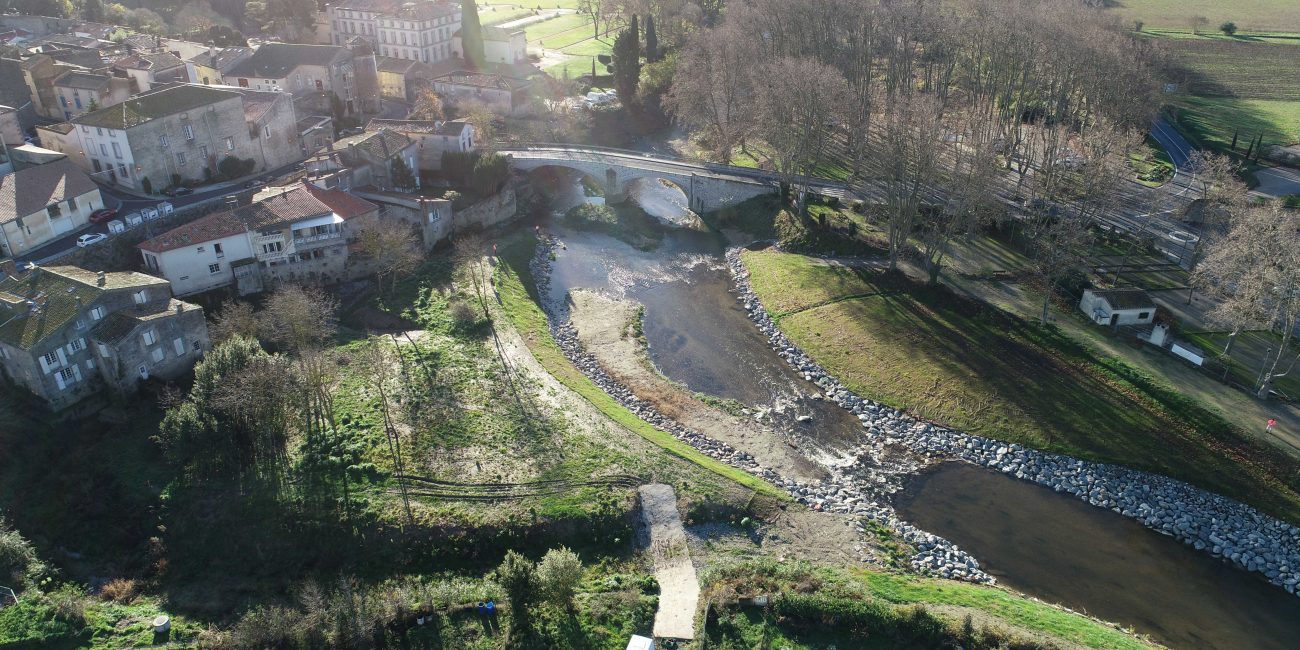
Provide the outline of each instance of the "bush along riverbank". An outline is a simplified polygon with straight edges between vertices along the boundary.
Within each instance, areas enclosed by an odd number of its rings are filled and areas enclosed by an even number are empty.
[[[858,475],[842,470],[855,465],[839,462],[827,468],[832,477],[820,481],[803,482],[781,475],[752,456],[665,417],[652,406],[612,379],[600,366],[597,360],[583,349],[573,325],[569,322],[566,304],[551,304],[542,298],[542,308],[547,313],[551,335],[570,362],[605,392],[644,421],[686,443],[707,456],[756,476],[786,491],[796,501],[814,510],[862,517],[891,528],[920,551],[910,560],[913,569],[926,574],[992,585],[996,579],[981,570],[976,559],[941,537],[926,532],[897,519],[891,506],[881,504],[881,495],[890,493],[901,484],[901,477],[917,469],[920,463],[904,463],[892,465],[900,468],[887,479],[883,477],[869,493],[862,486],[872,484]],[[552,254],[558,241],[550,236],[541,236],[530,266],[538,297],[549,295]],[[849,455],[856,458],[868,452],[859,448]],[[866,525],[859,525],[856,531],[865,538]],[[843,454],[819,454],[824,458]],[[826,465],[816,456],[813,461]]]
[[[768,338],[772,349],[839,405],[855,414],[872,439],[904,445],[915,453],[936,460],[948,459],[965,461],[1077,496],[1085,501],[1135,519],[1147,527],[1176,538],[1192,547],[1230,561],[1242,569],[1263,574],[1270,582],[1294,594],[1300,581],[1300,529],[1241,503],[1170,478],[1118,466],[1075,459],[975,436],[917,420],[896,410],[855,395],[800,350],[778,328],[754,292],[737,247],[727,251],[727,260],[739,298],[751,319]],[[922,552],[911,563],[933,564]],[[894,481],[876,479],[884,486]],[[897,519],[891,512],[883,520]]]

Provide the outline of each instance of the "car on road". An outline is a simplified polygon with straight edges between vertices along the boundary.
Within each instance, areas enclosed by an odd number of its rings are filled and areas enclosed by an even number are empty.
[[[170,188],[164,192],[165,195],[174,197],[188,195],[193,193],[193,189],[188,187],[176,187]]]
[[[260,179],[254,179],[244,183],[244,188],[248,189],[261,187],[265,185],[264,181]]]
[[[116,209],[110,208],[102,208],[91,213],[89,220],[91,223],[98,224],[111,220],[117,216],[118,212]]]
[[[108,235],[101,233],[89,233],[81,236],[76,240],[76,246],[84,248],[108,239]]]

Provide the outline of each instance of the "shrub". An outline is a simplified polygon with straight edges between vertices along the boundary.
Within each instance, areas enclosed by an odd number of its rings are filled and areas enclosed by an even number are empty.
[[[524,556],[511,549],[494,572],[495,580],[505,592],[511,613],[511,626],[517,630],[527,629],[529,622],[526,609],[536,598],[538,587],[536,566]]]
[[[495,194],[507,180],[509,175],[509,167],[505,158],[494,152],[480,157],[475,163],[473,168],[471,185],[476,193],[482,196]]]
[[[554,604],[564,607],[570,607],[578,584],[582,577],[583,569],[581,561],[575,553],[566,547],[561,547],[547,552],[537,567],[537,578],[541,589]]]
[[[478,313],[467,303],[463,301],[455,301],[450,308],[450,313],[452,320],[454,329],[462,331],[467,331],[471,329],[479,322]]]
[[[250,174],[256,166],[256,162],[252,159],[241,159],[237,157],[228,155],[218,162],[217,168],[218,172],[218,177],[222,180],[229,180],[238,178]]]
[[[45,566],[39,559],[32,545],[15,530],[9,528],[4,520],[0,518],[0,580],[5,581],[1,583],[19,589],[34,583],[36,578],[45,571]]]
[[[1234,22],[1228,21],[1230,22],[1224,22],[1220,27],[1220,31],[1222,31],[1225,35],[1232,36],[1236,33],[1237,27]]]
[[[147,176],[142,178],[141,182],[142,190],[147,194],[153,194],[153,189],[151,180]]]
[[[134,599],[137,594],[137,586],[135,581],[130,579],[115,579],[105,584],[102,588],[99,595],[103,600],[111,601],[123,604],[128,604]]]

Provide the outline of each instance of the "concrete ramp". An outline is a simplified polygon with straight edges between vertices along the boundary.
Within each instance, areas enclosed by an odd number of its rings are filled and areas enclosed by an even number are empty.
[[[646,545],[653,559],[655,575],[660,587],[659,603],[653,626],[653,637],[687,640],[694,640],[694,619],[700,592],[697,576],[689,555],[687,540],[676,504],[675,492],[671,486],[662,483],[640,486],[641,513],[645,534],[642,540]]]

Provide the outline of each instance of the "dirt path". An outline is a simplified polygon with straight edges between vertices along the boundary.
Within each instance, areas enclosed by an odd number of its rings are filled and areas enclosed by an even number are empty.
[[[644,344],[631,335],[629,326],[636,317],[638,306],[633,302],[609,298],[590,291],[580,290],[571,292],[570,317],[585,348],[594,355],[606,372],[638,397],[651,403],[666,417],[753,456],[761,463],[786,476],[805,482],[828,477],[826,471],[806,458],[781,435],[749,418],[733,415],[699,401],[687,390],[671,382],[655,371],[644,352]]]
[[[639,487],[643,528],[641,541],[653,559],[655,575],[660,587],[660,597],[653,628],[653,637],[688,640],[694,639],[694,617],[698,604],[700,589],[694,566],[691,561],[687,540],[677,507],[675,492],[671,486],[662,484],[650,484]]]

